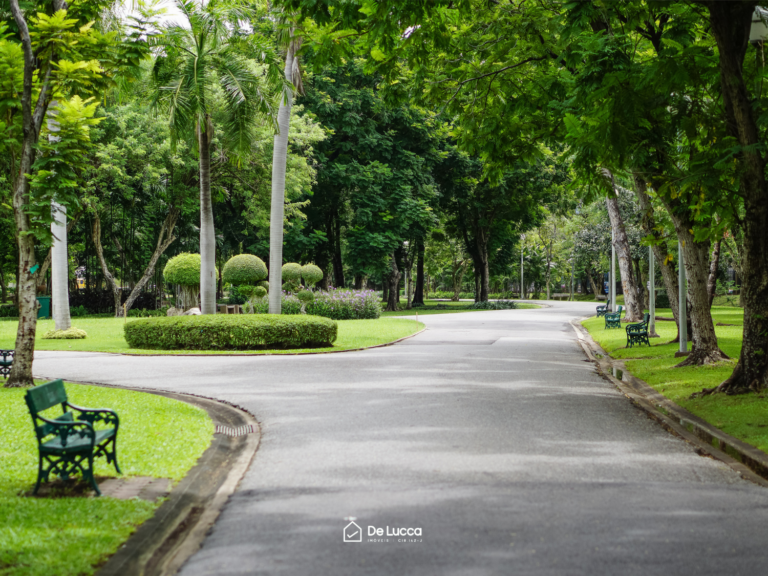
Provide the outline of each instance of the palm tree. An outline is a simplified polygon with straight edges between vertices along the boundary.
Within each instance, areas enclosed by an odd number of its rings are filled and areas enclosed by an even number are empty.
[[[269,314],[281,314],[282,277],[282,255],[284,224],[285,180],[287,161],[289,129],[294,87],[299,93],[303,93],[299,63],[297,53],[301,45],[301,40],[295,37],[293,28],[278,30],[283,33],[284,42],[287,46],[284,71],[285,83],[278,113],[278,133],[274,136],[273,154],[270,221]]]
[[[210,0],[201,4],[191,0],[176,0],[176,4],[186,19],[187,26],[172,24],[165,27],[157,42],[161,52],[156,58],[153,73],[156,89],[155,102],[167,111],[173,139],[194,136],[198,145],[200,173],[200,198],[201,310],[203,314],[215,314],[216,294],[215,253],[215,238],[211,194],[211,147],[214,139],[212,113],[220,113],[224,130],[219,139],[225,147],[236,153],[245,151],[251,146],[256,120],[267,118],[274,122],[274,91],[282,86],[282,67],[268,40],[250,30],[248,24],[256,15],[251,7],[226,0]]]

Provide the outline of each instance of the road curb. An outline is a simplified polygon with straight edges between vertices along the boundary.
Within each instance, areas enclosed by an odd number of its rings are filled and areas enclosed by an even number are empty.
[[[610,357],[581,324],[581,319],[571,321],[581,346],[588,358],[595,363],[600,374],[612,383],[636,406],[670,432],[682,438],[694,446],[699,454],[709,456],[726,464],[736,471],[741,477],[761,486],[768,487],[768,454],[728,434],[678,405],[658,392],[645,382],[628,372],[623,362]]]
[[[72,382],[149,393],[164,396],[198,406],[206,410],[214,424],[234,428],[251,425],[255,433],[234,437],[214,433],[211,444],[184,478],[172,489],[166,501],[158,508],[153,516],[141,525],[105,564],[96,572],[97,576],[173,576],[199,548],[218,517],[224,505],[235,490],[248,468],[259,446],[261,434],[259,424],[253,416],[241,408],[224,402],[189,394],[183,394],[152,389],[139,389],[88,382]]]

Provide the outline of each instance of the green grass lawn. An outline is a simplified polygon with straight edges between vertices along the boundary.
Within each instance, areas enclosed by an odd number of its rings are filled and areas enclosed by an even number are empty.
[[[743,309],[731,307],[713,307],[712,311],[714,323],[733,324],[737,326],[715,326],[720,348],[734,360],[710,366],[674,368],[682,360],[674,357],[679,344],[665,344],[676,336],[676,325],[672,322],[658,321],[656,325],[660,338],[651,339],[652,347],[643,346],[626,349],[626,331],[617,329],[605,330],[604,318],[590,318],[582,323],[593,337],[612,357],[624,360],[627,368],[630,372],[679,405],[699,416],[726,432],[764,451],[768,451],[768,403],[764,394],[750,394],[737,396],[713,395],[702,398],[690,399],[690,395],[703,389],[717,386],[731,374],[741,349],[743,318]],[[672,317],[671,310],[658,310],[657,315]]]
[[[425,300],[425,306],[416,308],[409,310],[404,309],[406,304],[405,300],[401,299],[401,305],[403,309],[393,312],[382,312],[382,317],[410,316],[419,315],[448,314],[468,312],[480,312],[485,310],[476,310],[468,308],[472,303],[464,301],[455,302],[440,300]],[[517,302],[518,309],[535,309],[542,307],[532,303],[522,302]]]
[[[37,448],[32,422],[23,397],[26,390],[0,388],[0,495],[0,575],[55,576],[92,574],[129,536],[140,524],[152,516],[160,502],[147,502],[139,499],[121,500],[108,497],[74,497],[40,498],[29,496],[36,480],[37,468]],[[210,443],[214,426],[204,410],[176,400],[145,393],[67,383],[65,388],[72,403],[88,407],[115,409],[121,419],[117,446],[119,462],[124,475],[164,477],[180,480],[194,464]],[[98,476],[117,476],[115,469],[100,457],[94,465]],[[55,407],[49,411],[58,416],[61,408]]]
[[[422,329],[424,324],[411,320],[390,318],[383,318],[375,320],[350,320],[338,321],[338,338],[332,347],[307,349],[238,351],[204,351],[142,350],[129,348],[123,334],[124,319],[108,318],[74,318],[72,322],[73,326],[85,330],[89,336],[82,340],[45,340],[40,337],[47,331],[53,329],[55,323],[51,320],[42,320],[38,322],[36,345],[37,350],[87,351],[138,354],[294,354],[300,352],[325,352],[355,349],[388,343],[413,334]],[[17,322],[0,322],[0,349],[8,349],[14,347]],[[129,317],[128,322],[134,321]]]

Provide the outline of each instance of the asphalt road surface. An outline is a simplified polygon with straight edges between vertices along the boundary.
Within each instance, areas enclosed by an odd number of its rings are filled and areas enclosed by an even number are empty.
[[[569,320],[595,312],[592,304],[557,302],[545,309],[423,316],[428,331],[392,347],[340,354],[284,357],[134,357],[88,353],[37,352],[36,375],[194,393],[239,404],[255,415],[262,425],[262,444],[247,474],[200,551],[183,567],[182,575],[522,575],[768,574],[768,491],[740,479],[728,466],[697,455],[689,445],[667,433],[633,406],[585,360]],[[354,542],[342,541],[349,517],[357,520],[345,532]]]

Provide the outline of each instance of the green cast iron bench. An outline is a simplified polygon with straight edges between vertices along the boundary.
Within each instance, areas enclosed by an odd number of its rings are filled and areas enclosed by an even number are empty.
[[[605,305],[600,305],[596,307],[597,314],[597,318],[605,315],[608,311],[608,309],[611,303],[610,299],[607,301]]]
[[[0,356],[2,356],[2,359],[0,359],[0,374],[6,378],[9,376],[12,367],[15,350],[0,350]]]
[[[639,323],[628,324],[626,327],[627,341],[627,347],[630,348],[635,344],[640,345],[644,343],[650,346],[648,333],[649,319],[649,313],[645,313],[643,321]]]
[[[621,328],[621,319],[622,307],[620,304],[617,311],[612,313],[605,313],[605,329],[616,328]]]
[[[103,409],[92,409],[75,406],[68,401],[63,381],[59,379],[35,387],[27,391],[25,399],[32,418],[38,443],[39,457],[38,479],[32,494],[36,494],[42,481],[47,481],[51,472],[66,481],[71,475],[79,470],[97,494],[101,495],[93,474],[93,462],[95,457],[105,456],[108,463],[114,464],[116,471],[121,473],[117,460],[116,449],[116,441],[119,424],[119,417],[113,410]],[[54,418],[43,417],[40,413],[60,403],[64,414]],[[96,429],[94,425],[101,422],[113,428]],[[77,419],[71,410],[78,412]]]

